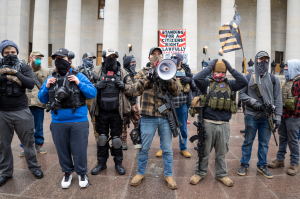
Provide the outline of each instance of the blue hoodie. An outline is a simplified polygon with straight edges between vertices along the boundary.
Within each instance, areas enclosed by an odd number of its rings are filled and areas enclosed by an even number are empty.
[[[52,116],[52,122],[55,123],[64,123],[77,122],[81,122],[88,121],[88,117],[87,116],[88,110],[86,105],[75,109],[77,110],[74,112],[76,113],[72,113],[72,108],[63,109],[57,110],[57,115],[55,115],[52,110],[51,112]],[[86,77],[86,76],[81,73],[77,73],[77,77],[79,80],[79,82],[78,86],[80,90],[86,98],[91,99],[91,98],[95,98],[97,93],[97,90],[93,85]],[[44,83],[41,88],[38,94],[38,97],[41,103],[48,103],[49,101],[49,93],[48,95],[49,90],[50,89],[46,87],[47,80],[53,76],[51,75]],[[73,71],[71,67],[70,72]]]

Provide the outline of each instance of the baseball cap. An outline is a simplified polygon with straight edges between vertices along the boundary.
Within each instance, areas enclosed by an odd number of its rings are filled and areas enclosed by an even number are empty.
[[[149,56],[150,58],[150,56],[153,52],[155,50],[159,50],[162,54],[162,50],[158,47],[154,47],[150,49]]]
[[[110,55],[115,54],[118,58],[118,53],[114,50],[110,48],[106,50],[106,57],[108,57]]]
[[[264,51],[262,51],[257,54],[257,58],[265,57],[269,57],[268,53]]]
[[[62,56],[63,57],[68,56],[69,51],[68,50],[64,48],[59,48],[61,49],[58,49],[55,53],[51,55],[51,57],[54,61],[55,57],[56,56]]]
[[[45,56],[38,51],[34,51],[30,53],[30,57],[35,56],[39,56],[43,57]]]
[[[93,56],[92,53],[88,52],[89,53],[85,53],[82,57],[82,59],[92,57],[94,59],[96,59],[96,56]]]

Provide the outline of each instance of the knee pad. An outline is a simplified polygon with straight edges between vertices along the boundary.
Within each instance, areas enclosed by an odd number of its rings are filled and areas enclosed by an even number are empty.
[[[102,134],[98,136],[98,145],[101,146],[105,146],[107,142],[108,139],[106,135],[104,134]]]
[[[114,149],[119,149],[122,145],[121,138],[118,136],[114,136],[112,139],[112,145]]]

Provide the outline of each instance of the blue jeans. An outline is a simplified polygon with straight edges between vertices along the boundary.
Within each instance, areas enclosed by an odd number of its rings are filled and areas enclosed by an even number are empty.
[[[156,131],[158,128],[158,135],[160,136],[160,140],[162,145],[162,149],[163,153],[162,153],[164,168],[164,174],[167,178],[168,177],[172,176],[173,155],[172,146],[172,134],[167,118],[155,117],[144,115],[142,115],[141,122],[141,129],[142,147],[139,151],[138,156],[138,168],[137,173],[140,175],[144,175],[146,171],[146,168],[149,156],[149,152],[152,141]]]
[[[299,142],[300,139],[300,131],[299,129],[298,140]]]
[[[252,147],[254,139],[255,139],[256,133],[258,130],[258,139],[259,143],[258,152],[258,160],[257,167],[259,167],[267,165],[267,156],[271,134],[271,131],[268,125],[267,119],[266,118],[262,118],[258,120],[255,120],[253,116],[251,115],[246,114],[244,118],[245,124],[245,139],[242,146],[242,157],[240,161],[242,163],[246,165],[246,167],[249,167],[249,163],[251,156]]]
[[[40,144],[40,145],[44,143],[43,129],[44,115],[44,110],[45,109],[34,106],[30,106],[29,108],[34,117],[34,123],[35,131],[34,135],[35,141],[36,144]],[[20,143],[20,146],[23,147],[22,143]]]
[[[179,147],[181,151],[183,151],[187,150],[187,127],[188,111],[187,104],[185,104],[180,107],[181,108],[176,108],[176,113],[179,121],[182,125],[181,124],[180,128],[181,135],[180,135],[179,136]],[[162,150],[161,144],[160,147]],[[181,136],[182,134],[182,140],[181,137]],[[183,144],[182,141],[180,141],[183,140]]]

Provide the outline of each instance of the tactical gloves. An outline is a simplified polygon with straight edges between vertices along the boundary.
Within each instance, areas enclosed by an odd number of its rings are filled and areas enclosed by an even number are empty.
[[[219,59],[214,59],[214,60],[210,62],[209,66],[206,67],[209,68],[212,72],[214,70],[216,63],[218,60]]]
[[[256,101],[253,106],[253,108],[257,111],[259,111],[261,107],[261,104],[257,101]]]
[[[103,81],[98,81],[95,86],[96,89],[100,90],[105,88],[106,86],[105,82]]]
[[[153,78],[153,76],[155,72],[156,71],[152,68],[153,69],[150,69],[148,74],[147,75],[148,80],[150,80],[150,82]]]
[[[122,90],[125,88],[125,85],[123,81],[119,80],[117,80],[116,83],[117,87]]]
[[[273,122],[275,125],[275,129],[278,129],[279,125],[280,127],[281,121],[277,120],[273,120]]]
[[[184,76],[180,78],[181,84],[185,85],[186,84],[191,84],[192,83],[192,79],[190,77]]]
[[[17,72],[17,70],[8,68],[2,68],[4,69],[0,69],[0,75],[5,74],[9,74],[10,75],[18,73]]]
[[[234,70],[231,66],[229,62],[227,60],[223,59],[221,60],[224,62],[227,69],[231,74]]]
[[[16,76],[8,75],[6,76],[8,81],[14,82],[18,84],[20,86],[22,86],[22,83]]]

